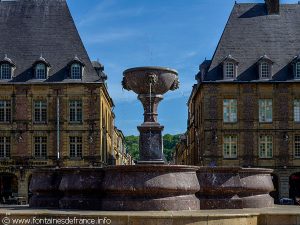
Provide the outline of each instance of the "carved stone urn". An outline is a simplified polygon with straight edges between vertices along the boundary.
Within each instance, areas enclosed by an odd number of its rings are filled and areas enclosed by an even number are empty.
[[[175,90],[179,88],[179,80],[177,71],[168,68],[158,67],[138,67],[126,70],[123,74],[124,77],[122,82],[123,88],[129,91],[131,90],[138,94],[138,99],[142,102],[144,109],[144,123],[138,127],[140,134],[140,156],[138,164],[164,164],[163,155],[162,131],[165,128],[159,124],[157,119],[158,115],[157,111],[159,102],[163,99],[163,95],[170,90]]]

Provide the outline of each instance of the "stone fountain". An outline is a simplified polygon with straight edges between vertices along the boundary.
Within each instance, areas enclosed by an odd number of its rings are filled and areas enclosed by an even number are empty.
[[[118,211],[165,211],[210,209],[255,208],[269,207],[273,206],[273,200],[268,193],[274,190],[270,174],[273,170],[235,167],[202,167],[178,165],[166,165],[163,159],[163,147],[162,135],[163,127],[158,122],[157,110],[159,102],[163,99],[163,95],[170,90],[176,90],[179,86],[178,73],[173,69],[158,67],[139,67],[125,70],[122,84],[124,89],[133,91],[138,94],[138,99],[142,102],[144,109],[144,121],[138,128],[140,135],[140,157],[136,166],[110,166],[102,168],[61,168],[37,170],[33,175],[30,189],[33,195],[30,201],[30,208],[49,208]]]
[[[124,71],[124,77],[122,82],[123,88],[129,91],[131,90],[138,94],[138,99],[142,102],[144,109],[144,123],[137,128],[140,132],[140,159],[137,164],[163,164],[162,134],[164,127],[159,124],[157,119],[158,115],[157,110],[159,102],[163,99],[163,95],[170,90],[175,90],[179,88],[179,80],[177,71],[171,69],[159,67],[137,67],[139,68],[134,68]]]

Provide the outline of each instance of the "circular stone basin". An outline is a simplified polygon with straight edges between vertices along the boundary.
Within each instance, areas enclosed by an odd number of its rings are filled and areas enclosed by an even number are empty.
[[[105,194],[102,202],[103,206],[103,210],[134,211],[143,211],[184,210],[199,210],[199,201],[195,195],[200,189],[196,174],[199,167],[189,166],[152,165],[135,165],[133,166],[116,166],[104,168],[105,176],[102,184],[102,188]]]
[[[239,194],[239,196],[242,200],[244,208],[253,208],[274,207],[274,199],[268,194],[274,190],[273,182],[272,181],[271,174],[273,171],[272,169],[252,168],[241,168],[239,174],[241,182],[242,190]]]
[[[59,169],[38,169],[33,172],[31,181],[30,186],[29,188],[33,195],[30,199],[29,202],[30,207],[35,208],[59,208],[59,201],[62,195],[63,194],[59,191],[59,187],[61,179],[61,175]]]
[[[200,190],[197,194],[197,196],[200,200],[200,209],[230,209],[253,208],[273,207],[273,200],[269,194],[273,189],[273,184],[271,178],[272,170],[266,169],[254,168],[252,169],[236,167],[201,167],[197,172],[197,174],[200,186]]]
[[[104,173],[102,168],[63,168],[60,170],[62,177],[60,184],[59,189],[63,194],[63,198],[59,200],[59,205],[61,209],[80,209],[101,210],[101,197],[102,193],[101,188],[101,184],[103,180]]]
[[[156,75],[157,82],[152,83],[151,90],[151,94],[157,94],[161,95],[172,89],[172,86],[175,85],[174,82],[178,81],[178,72],[172,69],[161,67],[135,67],[137,68],[132,68],[124,71],[123,75],[124,77],[125,88],[133,91],[138,94],[150,94],[150,80],[151,75]]]

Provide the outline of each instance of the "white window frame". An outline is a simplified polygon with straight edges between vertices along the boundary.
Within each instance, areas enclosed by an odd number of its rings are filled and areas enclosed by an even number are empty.
[[[38,101],[34,101],[34,112],[33,110],[34,116],[34,123],[47,123],[47,116],[48,118],[47,111],[47,101],[43,100],[36,100]],[[43,118],[44,117],[46,118]]]
[[[48,152],[48,140],[47,136],[35,136],[34,139],[34,157],[39,159],[43,159],[47,158]]]
[[[259,99],[259,122],[262,123],[269,123],[273,122],[273,103],[272,99]]]
[[[40,63],[36,65],[35,70],[35,75],[36,79],[46,79],[47,77],[47,68],[45,64],[41,63]]]
[[[78,63],[73,63],[71,66],[71,79],[82,79],[82,66]]]
[[[294,157],[296,158],[300,158],[300,134],[295,134],[294,139]]]
[[[10,80],[12,76],[12,68],[10,64],[8,63],[4,63],[0,65],[0,79],[5,80]]]
[[[70,100],[69,103],[69,119],[70,123],[82,123],[83,119],[83,105],[82,100]]]
[[[270,64],[266,62],[262,62],[260,65],[260,78],[263,79],[269,79],[270,77]]]
[[[296,99],[295,98],[293,107],[294,115],[294,122],[300,122],[300,99]]]
[[[83,140],[81,136],[70,136],[69,139],[69,150],[70,158],[82,158],[83,156]]]
[[[224,135],[223,140],[223,155],[224,159],[236,159],[238,155],[238,139],[237,135]]]
[[[237,99],[224,99],[223,102],[223,119],[224,123],[233,123],[237,122]]]
[[[1,120],[2,118],[2,114],[0,117],[0,123],[10,123],[11,121],[11,101],[7,100],[0,100],[0,114],[4,113],[3,114],[3,120]]]
[[[296,62],[295,65],[295,79],[300,79],[300,62]]]
[[[273,158],[273,136],[271,135],[260,135],[259,138],[259,146],[258,144],[259,150],[259,158],[264,159],[269,159]]]
[[[225,65],[225,79],[234,79],[236,77],[235,72],[235,64],[232,62],[226,62]]]
[[[0,152],[4,151],[3,152],[3,153],[4,154],[0,153],[0,159],[5,159],[10,158],[11,150],[11,139],[12,138],[3,136],[1,137],[0,138],[0,150],[1,148]]]

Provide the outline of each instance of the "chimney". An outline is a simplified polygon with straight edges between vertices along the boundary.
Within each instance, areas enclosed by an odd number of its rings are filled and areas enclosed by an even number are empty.
[[[265,0],[265,2],[268,14],[270,15],[279,14],[280,12],[280,0]]]

